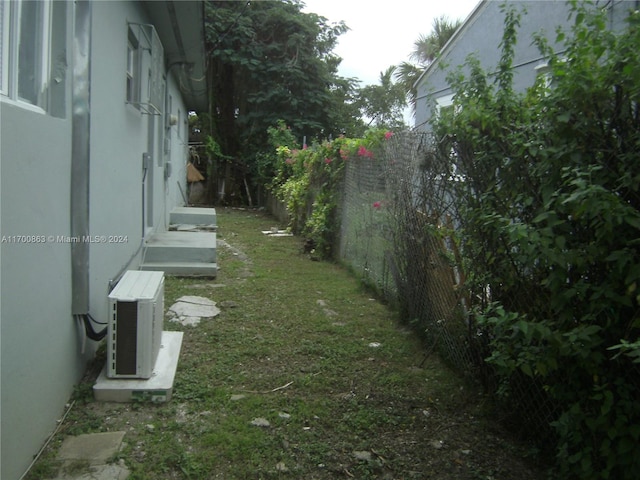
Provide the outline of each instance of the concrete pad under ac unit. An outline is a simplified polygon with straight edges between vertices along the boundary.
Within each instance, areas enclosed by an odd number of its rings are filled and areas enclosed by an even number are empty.
[[[161,345],[151,378],[147,379],[111,379],[106,376],[106,365],[93,387],[94,396],[97,401],[116,402],[146,401],[160,403],[171,401],[173,386],[184,332],[162,331]]]

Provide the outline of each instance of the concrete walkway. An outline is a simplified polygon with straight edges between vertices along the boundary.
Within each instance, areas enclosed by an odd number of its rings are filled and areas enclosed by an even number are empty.
[[[121,448],[125,432],[108,432],[80,435],[66,438],[59,451],[57,459],[62,463],[58,475],[52,480],[126,480],[130,473],[123,460],[116,460],[117,455]]]

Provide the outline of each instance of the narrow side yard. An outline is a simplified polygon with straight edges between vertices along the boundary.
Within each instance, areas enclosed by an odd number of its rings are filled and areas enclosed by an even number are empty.
[[[165,404],[122,404],[93,402],[91,391],[95,371],[77,388],[75,405],[29,478],[44,478],[55,466],[55,452],[65,436],[91,432],[126,431],[124,448],[114,461],[124,460],[131,472],[130,479],[333,479],[337,478],[533,480],[545,477],[530,449],[516,442],[484,413],[488,410],[481,393],[460,380],[434,355],[425,356],[425,349],[408,328],[399,324],[395,314],[365,291],[346,270],[335,264],[312,261],[303,252],[300,238],[266,236],[260,232],[279,225],[269,216],[256,210],[218,209],[218,262],[220,269],[217,279],[166,278],[165,310],[183,295],[204,296],[216,302],[222,313],[193,327],[167,321],[164,329],[185,331],[172,402]]]

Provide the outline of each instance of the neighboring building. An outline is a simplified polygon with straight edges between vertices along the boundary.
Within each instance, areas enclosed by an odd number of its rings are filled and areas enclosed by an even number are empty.
[[[181,190],[186,193],[186,167],[188,152],[188,111],[207,111],[203,2],[195,1],[0,1],[1,243],[1,479],[14,480],[21,476],[56,425],[74,388],[95,352],[96,343],[86,338],[83,321],[90,318],[106,322],[108,292],[125,270],[138,268],[145,238],[166,229],[171,208],[185,203]]]
[[[438,109],[452,104],[453,93],[447,81],[448,74],[453,70],[465,64],[467,57],[474,54],[481,66],[489,73],[498,66],[501,54],[500,43],[503,37],[505,16],[502,10],[505,2],[497,0],[484,0],[479,3],[444,47],[440,55],[425,71],[417,81],[416,128],[422,131],[430,130],[429,121]],[[505,3],[509,6],[513,6],[522,13],[513,63],[514,74],[513,81],[514,90],[523,91],[534,84],[537,75],[544,71],[546,60],[540,53],[534,42],[534,35],[542,33],[559,54],[563,46],[555,43],[557,29],[561,27],[567,32],[575,19],[569,17],[571,3],[565,0],[512,0]],[[610,28],[617,29],[623,26],[624,19],[631,8],[638,8],[638,0],[611,0],[604,2],[596,2],[592,5],[608,9]]]

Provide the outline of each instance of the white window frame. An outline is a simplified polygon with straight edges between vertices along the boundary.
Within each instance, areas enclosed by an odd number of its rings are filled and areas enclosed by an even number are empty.
[[[50,69],[51,47],[51,0],[35,0],[34,4],[39,8],[36,23],[33,27],[36,34],[33,38],[35,55],[33,59],[34,65],[36,96],[35,102],[31,99],[20,97],[19,91],[20,75],[19,55],[22,13],[25,0],[0,0],[2,4],[2,74],[0,80],[0,98],[4,101],[16,104],[24,108],[41,113],[45,113],[46,100],[45,95]]]
[[[554,87],[553,80],[553,74],[552,67],[546,60],[534,67],[534,70],[537,77],[542,79],[545,88],[550,89]],[[562,64],[566,64],[568,60],[566,56],[562,56],[557,59],[558,63]]]
[[[440,97],[436,99],[436,111],[437,115],[440,115],[441,109],[453,106],[454,94],[449,94]]]
[[[125,102],[132,105],[137,108],[141,100],[141,57],[139,40],[130,25],[128,29],[127,43],[126,66],[126,79]]]
[[[130,39],[127,42],[127,54],[126,77],[126,94],[127,100],[133,100],[134,82],[135,76],[134,72],[135,56],[135,48]]]
[[[17,80],[17,96],[18,100],[34,105],[41,106],[44,102],[42,95],[46,87],[49,69],[50,49],[50,26],[51,19],[50,10],[51,2],[41,2],[36,0],[34,4],[38,7],[36,21],[37,25],[34,28],[36,35],[32,37],[34,43],[36,54],[34,61],[34,73],[35,77],[34,81],[36,90],[35,94],[36,96],[35,100],[20,97],[19,90],[19,77]],[[21,38],[22,16],[22,8],[25,2],[21,1],[19,4],[18,38]],[[19,59],[17,64],[19,70]]]
[[[9,35],[11,23],[11,10],[9,1],[5,0],[0,0],[0,63],[0,95],[8,95],[9,65],[10,50],[9,47]]]
[[[535,66],[534,69],[537,77],[542,79],[545,88],[550,88],[552,83],[551,70],[549,64],[545,62]]]

